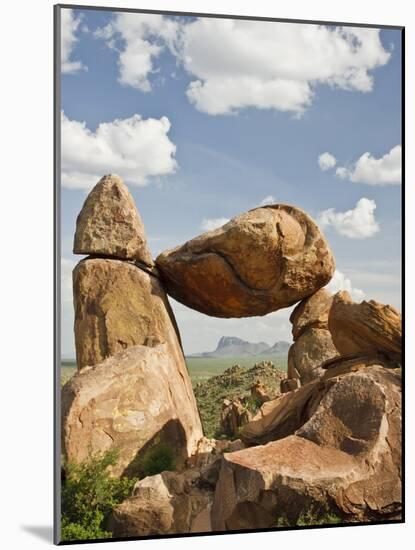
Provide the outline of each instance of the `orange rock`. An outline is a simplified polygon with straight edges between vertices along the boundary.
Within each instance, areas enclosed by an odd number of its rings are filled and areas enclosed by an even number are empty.
[[[373,300],[364,301],[359,304],[353,302],[347,291],[337,293],[334,297],[329,316],[329,327],[335,347],[342,355],[358,353],[375,355],[382,353],[398,362],[401,362],[402,346],[402,321],[399,312],[394,308],[388,305],[384,305]]]
[[[167,292],[176,299],[188,306],[209,315],[221,317],[239,317],[263,315],[291,305],[312,294],[328,283],[334,271],[334,260],[327,242],[312,219],[302,210],[286,205],[272,205],[258,208],[237,216],[221,228],[210,231],[158,256],[156,263],[161,272]]]

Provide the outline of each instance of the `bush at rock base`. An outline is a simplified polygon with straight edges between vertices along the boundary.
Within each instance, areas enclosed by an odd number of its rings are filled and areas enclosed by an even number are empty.
[[[302,511],[295,522],[290,521],[287,516],[283,514],[277,518],[276,525],[277,528],[290,527],[295,527],[319,525],[334,525],[344,523],[344,520],[338,515],[326,510],[319,510],[312,507],[312,508]]]
[[[149,476],[155,475],[165,471],[171,471],[175,470],[175,462],[173,450],[171,447],[165,444],[156,444],[148,449],[142,456],[136,459],[135,464],[136,470],[140,479]]]
[[[112,509],[130,495],[137,479],[129,479],[125,477],[118,478],[110,477],[109,468],[117,463],[118,452],[114,449],[102,454],[98,454],[79,464],[66,464],[64,468],[66,477],[62,485],[61,503],[62,509],[62,515],[61,536],[62,540],[78,540],[108,538],[112,538],[112,532],[105,530],[105,522]]]

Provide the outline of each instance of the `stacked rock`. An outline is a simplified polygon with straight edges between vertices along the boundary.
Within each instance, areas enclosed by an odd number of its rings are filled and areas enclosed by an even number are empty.
[[[295,525],[305,512],[333,514],[345,521],[366,521],[399,518],[401,513],[401,403],[400,399],[401,321],[398,311],[372,301],[355,304],[345,292],[331,296],[324,288],[334,273],[334,259],[329,247],[314,221],[305,212],[288,205],[269,205],[241,214],[219,229],[210,231],[158,256],[155,267],[148,249],[143,226],[127,188],[117,176],[105,176],[89,195],[78,218],[74,252],[88,255],[74,269],[75,338],[79,371],[63,388],[63,451],[69,461],[82,461],[93,453],[117,446],[122,455],[114,474],[134,474],[134,465],[145,448],[165,441],[188,469],[149,477],[136,484],[135,494],[113,510],[109,525],[118,536],[275,527],[278,516]],[[224,401],[222,423],[226,433],[239,433],[243,443],[218,456],[213,450],[201,451],[204,437],[174,318],[164,289],[178,301],[206,314],[221,317],[259,316],[300,302],[291,315],[294,342],[289,351],[288,376],[283,385],[284,394],[271,401],[264,388],[255,385],[251,395],[263,404],[253,419],[240,402]],[[196,463],[210,464],[207,471],[194,471]]]
[[[321,366],[323,362],[338,355],[338,352],[333,343],[331,334],[328,325],[328,319],[333,297],[324,287],[308,298],[300,302],[293,311],[290,318],[294,343],[289,349],[287,374],[288,380],[294,379],[299,381],[299,386],[319,377],[324,372]]]
[[[64,387],[62,397],[62,448],[68,462],[82,461],[92,454],[114,447],[120,449],[120,456],[114,474],[129,473],[142,448],[154,442],[167,441],[175,451],[177,460],[184,460],[196,450],[198,440],[203,436],[201,424],[174,317],[162,285],[156,273],[146,242],[143,225],[127,187],[118,176],[109,175],[102,178],[88,196],[77,220],[74,248],[74,253],[90,255],[76,266],[73,273],[75,320],[74,332],[79,372]]]

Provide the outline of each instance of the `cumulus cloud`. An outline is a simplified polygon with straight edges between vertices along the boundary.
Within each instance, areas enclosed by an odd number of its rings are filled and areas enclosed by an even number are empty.
[[[364,92],[370,91],[373,86],[373,77],[369,71],[388,62],[390,54],[385,51],[381,43],[378,30],[340,27],[329,28],[324,26],[221,19],[199,19],[184,27],[182,46],[179,50],[185,69],[197,78],[191,82],[187,94],[190,100],[199,110],[212,114],[228,114],[245,107],[269,108],[300,113],[312,103],[314,86],[324,84],[339,88]]]
[[[86,68],[80,61],[72,60],[72,53],[78,39],[76,35],[81,22],[81,16],[76,17],[72,9],[61,9],[61,71],[66,74],[75,73]]]
[[[109,24],[102,28],[97,29],[94,34],[96,38],[103,38],[109,47],[119,52],[119,82],[145,92],[150,91],[152,86],[149,76],[157,71],[154,65],[155,60],[167,46],[174,52],[175,48],[174,44],[178,37],[179,26],[177,22],[164,16],[149,14],[120,13],[115,15]]]
[[[353,286],[351,280],[345,276],[345,274],[338,270],[335,270],[333,277],[326,287],[330,292],[335,293],[343,290],[348,291],[351,296],[353,300],[359,302],[363,300],[365,296],[365,292],[362,290]]]
[[[219,228],[226,224],[229,220],[229,218],[226,218],[223,217],[219,218],[204,218],[201,224],[201,228],[205,231],[208,231]]]
[[[85,122],[71,120],[62,112],[61,118],[62,166],[61,180],[63,186],[71,188],[89,189],[106,173],[118,173],[129,185],[142,186],[148,183],[148,178],[154,176],[161,176],[169,174],[176,170],[177,164],[174,158],[176,148],[167,135],[170,129],[170,123],[167,117],[143,119],[140,115],[136,114],[129,118],[100,123],[96,130],[92,131],[87,127]]]
[[[371,237],[377,233],[380,229],[374,214],[376,207],[375,201],[367,198],[361,198],[356,204],[355,208],[344,212],[336,212],[334,207],[321,212],[318,217],[318,224],[323,228],[333,227],[340,235],[355,239],[363,239]]]
[[[333,155],[328,152],[326,152],[319,155],[318,159],[318,163],[321,170],[325,171],[332,168],[336,165],[336,159]]]
[[[276,200],[273,195],[268,195],[261,201],[259,205],[262,206],[264,206],[274,204],[276,203]]]
[[[365,152],[351,167],[338,167],[335,174],[342,179],[348,179],[353,182],[364,183],[371,185],[382,185],[393,184],[397,185],[401,184],[401,167],[402,163],[401,146],[397,145],[379,159],[375,158],[369,152]]]
[[[327,27],[319,25],[293,24],[207,18],[202,18],[187,22],[157,15],[137,14],[117,14],[111,23],[96,33],[112,47],[118,36],[121,42],[119,60],[120,82],[148,92],[151,88],[149,76],[157,70],[155,62],[166,46],[192,78],[187,90],[188,99],[199,110],[212,115],[232,114],[243,108],[250,107],[281,110],[300,114],[312,103],[315,87],[320,84],[363,92],[371,91],[373,87],[372,70],[389,62],[390,53],[383,48],[378,30],[348,27]]]

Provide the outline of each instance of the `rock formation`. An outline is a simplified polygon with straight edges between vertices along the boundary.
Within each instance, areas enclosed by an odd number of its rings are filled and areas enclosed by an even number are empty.
[[[111,174],[103,177],[89,194],[77,219],[73,252],[77,254],[110,256],[122,259],[137,260],[149,265],[153,264],[150,252],[148,249],[143,225],[132,197],[129,192],[127,187],[117,175]]]
[[[151,264],[151,257],[145,243],[144,230],[129,191],[117,176],[106,176],[100,180],[86,200],[78,220],[75,241],[75,250],[82,253],[105,254],[105,258],[89,257],[81,261],[74,269],[75,342],[79,372],[64,386],[62,394],[62,449],[67,461],[74,462],[85,460],[89,455],[114,447],[120,450],[120,459],[114,474],[133,473],[135,460],[147,447],[164,440],[174,449],[176,461],[181,461],[193,454],[203,433],[195,399],[187,369],[175,320],[166,295],[154,269],[146,267],[144,263]],[[133,262],[126,259],[132,257],[141,262]]]
[[[293,526],[305,514],[311,512],[316,523],[324,523],[324,517],[331,513],[342,521],[364,521],[399,518],[401,511],[401,440],[401,410],[400,377],[398,372],[384,368],[384,364],[356,360],[344,368],[339,360],[336,368],[328,370],[321,380],[316,380],[297,390],[265,404],[255,418],[241,430],[242,439],[255,447],[224,455],[212,509],[212,530],[254,529],[275,527],[279,517]]]
[[[330,295],[324,288],[334,272],[334,260],[327,243],[312,219],[299,209],[282,204],[256,208],[160,256],[154,266],[147,245],[143,226],[128,189],[116,175],[103,177],[86,200],[77,221],[74,252],[88,255],[74,269],[75,337],[78,371],[62,389],[62,450],[67,462],[81,462],[96,453],[117,447],[120,458],[111,475],[146,476],[135,484],[134,493],[111,512],[107,527],[118,537],[268,528],[305,522],[323,524],[332,516],[345,523],[401,518],[401,384],[400,371],[402,326],[398,311],[373,301],[354,304],[346,292]],[[236,365],[196,387],[199,402],[208,405],[204,422],[210,432],[242,438],[232,442],[204,438],[175,320],[164,288],[177,300],[210,316],[235,317],[262,315],[299,302],[290,317],[294,342],[288,353],[288,378],[268,361],[248,369]],[[151,452],[165,448],[172,452],[174,470],[149,475],[142,465]],[[231,346],[242,344],[232,339]]]
[[[138,536],[181,533],[199,533],[211,531],[211,509],[215,487],[218,478],[222,454],[243,449],[244,445],[239,441],[230,442],[225,440],[218,441],[202,438],[199,443],[197,453],[188,459],[188,469],[178,472],[172,472],[166,471],[156,475],[147,477],[136,483],[133,495],[114,509],[109,519],[108,527],[116,537]]]
[[[316,225],[308,215],[295,207],[284,205],[272,205],[255,209],[235,217],[222,227],[203,234],[174,249],[166,251],[158,256],[156,263],[161,272],[167,292],[180,302],[203,313],[219,317],[241,317],[262,315],[289,306],[310,295],[329,282],[334,271],[334,260],[328,244]]]
[[[94,365],[122,350],[135,345],[152,345],[156,343],[167,342],[172,352],[181,365],[181,370],[185,369],[183,356],[175,320],[163,288],[158,278],[130,262],[112,259],[88,258],[79,263],[75,268],[73,274],[75,321],[74,329],[78,368]]]
[[[401,363],[402,345],[402,323],[400,314],[396,309],[388,305],[384,305],[372,300],[363,302],[359,304],[353,302],[349,294],[344,291],[336,294],[334,298],[329,317],[329,326],[335,346],[341,354],[363,353],[368,354],[377,354],[381,352],[397,363]]]
[[[308,298],[299,303],[293,311],[290,317],[294,342],[290,348],[288,355],[288,379],[298,379],[304,384],[321,376],[325,372],[320,368],[323,362],[336,356],[338,352],[333,343],[332,338],[328,325],[328,319],[333,297],[324,287]]]
[[[178,362],[167,343],[160,343],[153,346],[140,345],[128,348],[92,367],[85,367],[69,380],[62,390],[62,446],[66,459],[70,462],[80,462],[92,455],[113,448],[118,449],[120,454],[114,475],[128,474],[134,476],[139,459],[151,445],[165,444],[173,448],[177,466],[194,453],[202,432],[192,388],[185,383],[184,362]]]
[[[240,399],[230,400],[226,398],[223,402],[222,406],[220,422],[220,429],[221,433],[228,437],[233,437],[237,435],[240,428],[252,419],[252,415],[243,404]]]

